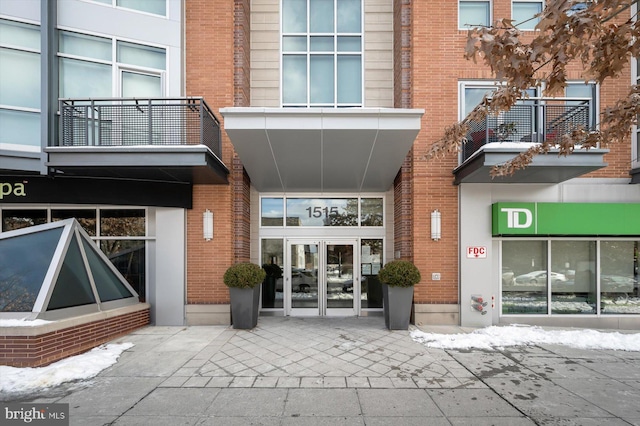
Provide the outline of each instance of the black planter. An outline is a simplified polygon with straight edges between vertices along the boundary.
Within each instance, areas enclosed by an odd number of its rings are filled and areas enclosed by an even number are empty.
[[[240,288],[230,287],[231,311],[232,324],[234,329],[252,329],[257,325],[258,319],[260,289],[259,285],[252,288]]]
[[[382,287],[383,293],[383,309],[385,321],[385,326],[390,330],[407,330],[409,325],[411,313],[411,306],[413,298],[413,286],[409,287],[403,287],[389,286],[384,283]]]

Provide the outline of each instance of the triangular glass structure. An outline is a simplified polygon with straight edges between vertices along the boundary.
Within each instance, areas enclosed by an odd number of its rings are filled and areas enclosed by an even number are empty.
[[[68,219],[63,221],[25,228],[0,234],[0,316],[6,318],[57,319],[126,306],[138,304],[138,295],[86,233],[75,219]]]

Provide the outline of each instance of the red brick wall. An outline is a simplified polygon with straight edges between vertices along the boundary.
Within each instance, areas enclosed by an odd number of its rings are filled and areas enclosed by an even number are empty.
[[[250,236],[248,222],[249,208],[248,185],[242,164],[235,154],[231,143],[223,129],[222,134],[223,163],[230,169],[229,185],[195,185],[193,193],[193,209],[187,212],[187,304],[220,304],[229,302],[228,290],[221,280],[225,271],[234,261],[248,261]],[[203,96],[214,111],[225,107],[250,105],[249,78],[250,31],[249,0],[189,0],[186,9],[185,61],[187,96]],[[202,214],[207,208],[214,213],[214,239],[206,242],[202,237]],[[223,122],[223,118],[218,112],[217,117]]]
[[[149,308],[127,314],[34,336],[0,336],[0,365],[5,365],[17,367],[35,367],[47,365],[64,358],[80,354],[109,341],[149,324]]]
[[[421,130],[413,146],[413,259],[423,274],[422,283],[416,286],[414,299],[415,303],[458,303],[458,190],[452,183],[452,170],[458,165],[456,156],[426,161],[422,158],[428,146],[442,136],[444,128],[458,120],[458,81],[463,80],[482,79],[493,81],[493,77],[487,68],[464,59],[464,54],[467,32],[458,30],[457,15],[458,1],[429,2],[416,0],[395,0],[405,7],[410,2],[411,14],[411,107],[425,109]],[[610,146],[611,152],[604,157],[609,167],[583,177],[629,178],[630,164],[630,142],[617,146]],[[601,109],[627,92],[630,79],[629,70],[621,78],[601,86]],[[436,209],[442,212],[442,239],[436,243],[430,239],[430,212]],[[510,18],[511,0],[493,0],[493,19]],[[577,64],[568,74],[571,79],[583,79]],[[440,281],[431,281],[431,272],[439,272],[443,275]]]

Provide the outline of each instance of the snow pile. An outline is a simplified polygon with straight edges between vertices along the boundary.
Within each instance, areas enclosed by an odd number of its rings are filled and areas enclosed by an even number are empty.
[[[411,337],[416,341],[423,344],[427,347],[443,349],[500,349],[512,346],[551,344],[564,345],[580,349],[600,349],[634,351],[640,351],[640,333],[624,334],[617,332],[602,332],[587,329],[575,330],[543,330],[541,327],[514,325],[512,326],[493,326],[477,330],[470,333],[454,334],[445,334],[427,333],[417,330],[411,332]]]
[[[54,321],[50,321],[38,319],[34,320],[18,319],[0,319],[0,327],[32,327],[47,324]]]
[[[131,342],[130,343],[112,344],[99,346],[86,353],[61,360],[44,367],[30,368],[20,368],[5,366],[0,366],[0,393],[31,392],[59,385],[65,382],[87,379],[94,377],[102,371],[115,363],[122,352],[134,346]]]

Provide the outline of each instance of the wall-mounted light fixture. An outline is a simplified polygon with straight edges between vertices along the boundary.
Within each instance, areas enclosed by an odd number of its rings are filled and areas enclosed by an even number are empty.
[[[213,236],[213,212],[207,209],[203,214],[203,238],[207,241],[208,241],[212,240]]]
[[[431,214],[431,236],[432,240],[436,241],[440,240],[441,236],[441,214],[438,210],[434,210]]]

